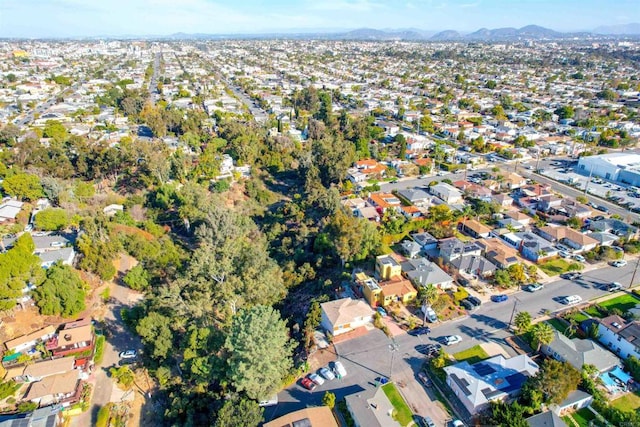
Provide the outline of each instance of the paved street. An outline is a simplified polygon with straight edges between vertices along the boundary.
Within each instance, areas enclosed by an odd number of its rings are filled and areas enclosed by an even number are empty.
[[[96,366],[92,375],[95,376],[94,385],[94,390],[90,409],[77,417],[72,418],[72,427],[83,427],[95,424],[97,413],[99,409],[111,401],[113,383],[108,374],[109,369],[114,366],[118,366],[120,352],[129,349],[139,350],[143,347],[138,337],[132,334],[124,327],[120,313],[120,309],[133,306],[139,294],[127,288],[114,283],[111,288],[111,300],[108,304],[104,320],[104,329],[110,333],[105,345],[103,361],[100,366]]]

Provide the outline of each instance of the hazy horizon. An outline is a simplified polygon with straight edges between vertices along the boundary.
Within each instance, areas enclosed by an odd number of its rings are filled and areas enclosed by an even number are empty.
[[[411,28],[432,32],[447,30],[470,32],[482,28],[520,27],[532,24],[563,32],[591,30],[599,26],[618,25],[640,22],[640,9],[636,0],[618,0],[613,4],[605,0],[518,0],[330,0],[322,1],[300,0],[248,0],[240,2],[205,0],[114,0],[107,2],[83,0],[3,0],[0,4],[0,37],[31,38],[80,37],[163,36],[179,33],[232,34],[294,33],[343,31],[361,28],[390,29]]]

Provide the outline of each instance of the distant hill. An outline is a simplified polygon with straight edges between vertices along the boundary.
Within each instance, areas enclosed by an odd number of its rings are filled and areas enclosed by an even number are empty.
[[[439,32],[434,35],[430,38],[430,40],[439,41],[447,41],[458,40],[462,38],[463,36],[458,31],[452,30],[444,30],[446,31]]]
[[[597,34],[608,35],[640,35],[640,23],[630,23],[623,25],[619,25],[601,26],[594,29],[593,33]]]
[[[518,29],[511,27],[492,29],[483,28],[475,32],[469,34],[464,37],[465,39],[476,40],[494,40],[517,39],[523,38],[532,39],[540,39],[559,38],[564,36],[564,34],[536,25],[529,25]]]
[[[404,30],[388,31],[364,28],[362,29],[358,29],[341,34],[329,34],[327,38],[334,38],[354,40],[423,40],[426,38],[420,32],[413,30]]]

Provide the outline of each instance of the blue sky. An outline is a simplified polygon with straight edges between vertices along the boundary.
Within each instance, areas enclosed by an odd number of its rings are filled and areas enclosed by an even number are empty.
[[[509,26],[520,27],[531,23],[561,31],[586,30],[602,25],[622,24],[640,21],[640,0],[233,0],[0,0],[0,37],[67,37],[135,35],[166,35],[178,32],[219,34],[240,33],[262,33],[270,31],[352,29],[365,27],[381,29],[396,28],[415,28],[433,31],[452,29],[463,31],[473,31],[482,27],[493,28]]]

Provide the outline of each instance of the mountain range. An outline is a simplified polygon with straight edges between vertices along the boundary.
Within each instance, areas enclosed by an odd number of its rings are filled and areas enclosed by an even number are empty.
[[[413,28],[407,29],[378,29],[364,28],[346,31],[287,32],[262,34],[237,34],[229,35],[176,33],[162,38],[175,40],[196,39],[200,40],[209,39],[257,39],[272,38],[295,39],[346,40],[361,40],[382,41],[395,40],[418,41],[510,41],[514,40],[583,38],[609,36],[640,36],[640,23],[635,23],[622,25],[602,26],[590,31],[576,32],[560,32],[537,25],[528,25],[521,28],[508,27],[493,29],[482,28],[470,33],[463,33],[453,30],[447,30],[439,32],[427,31]]]

